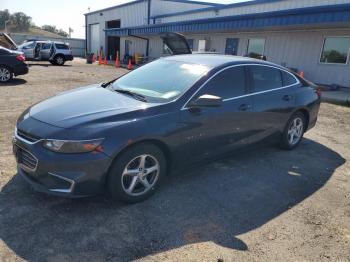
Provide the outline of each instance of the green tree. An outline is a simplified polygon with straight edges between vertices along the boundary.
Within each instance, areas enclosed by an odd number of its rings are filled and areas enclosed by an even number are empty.
[[[33,19],[29,16],[28,16],[22,12],[17,12],[10,15],[10,22],[12,26],[16,29],[20,31],[26,31],[30,28],[31,24],[31,19]]]
[[[6,10],[0,10],[0,28],[4,28],[5,26],[5,21],[9,20],[10,18],[10,14],[8,9],[4,9]]]
[[[56,26],[50,25],[43,25],[41,28],[41,29],[52,33],[57,34],[64,37],[68,37],[69,34],[63,30],[61,29],[57,29]]]

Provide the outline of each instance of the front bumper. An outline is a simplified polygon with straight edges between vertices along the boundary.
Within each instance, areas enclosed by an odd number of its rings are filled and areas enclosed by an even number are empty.
[[[81,197],[95,195],[103,192],[105,183],[105,178],[112,160],[103,153],[64,154],[52,152],[44,148],[41,140],[34,142],[25,141],[16,134],[13,142],[14,146],[14,152],[16,157],[18,174],[22,176],[35,190],[54,195],[68,197]],[[35,160],[36,163],[30,166]],[[20,151],[23,153],[18,153]]]
[[[73,55],[65,55],[65,60],[68,61],[73,61],[74,57],[73,59]]]

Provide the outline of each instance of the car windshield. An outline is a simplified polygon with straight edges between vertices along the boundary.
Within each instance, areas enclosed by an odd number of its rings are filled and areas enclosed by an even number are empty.
[[[113,84],[113,89],[121,89],[130,91],[146,97],[148,101],[163,102],[172,101],[180,96],[197,81],[209,71],[208,67],[201,65],[188,63],[179,61],[160,59],[143,66],[135,70],[116,80]]]

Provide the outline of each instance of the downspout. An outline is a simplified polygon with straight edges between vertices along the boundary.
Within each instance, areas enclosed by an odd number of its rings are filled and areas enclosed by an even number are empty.
[[[147,21],[147,25],[150,25],[150,21],[151,9],[151,0],[148,0],[148,8]],[[146,57],[150,56],[149,55],[149,39],[146,39],[147,43],[146,41]]]
[[[87,20],[87,16],[88,15],[84,14],[85,18],[85,55],[87,55],[88,49],[87,51],[88,47],[88,41],[87,43],[88,39],[88,34],[87,36],[88,29]]]

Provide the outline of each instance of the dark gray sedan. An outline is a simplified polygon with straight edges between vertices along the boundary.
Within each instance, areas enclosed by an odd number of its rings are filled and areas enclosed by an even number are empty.
[[[282,148],[293,149],[301,142],[304,133],[315,125],[320,103],[320,94],[313,84],[280,66],[256,59],[220,55],[190,54],[167,57],[157,60],[141,67],[113,81],[72,90],[46,100],[27,109],[18,119],[13,146],[18,165],[18,173],[37,190],[62,196],[76,197],[108,192],[115,198],[128,202],[135,202],[143,200],[153,194],[169,171],[178,166],[208,158],[267,139],[278,142]]]

